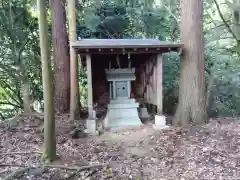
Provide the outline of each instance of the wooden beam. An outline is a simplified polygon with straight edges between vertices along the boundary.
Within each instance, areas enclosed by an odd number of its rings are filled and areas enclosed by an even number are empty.
[[[88,93],[88,107],[89,119],[92,119],[93,117],[93,99],[92,84],[92,74],[91,59],[91,55],[87,54],[89,55],[86,55],[87,71],[87,77]]]
[[[160,115],[163,113],[163,82],[162,84],[163,72],[162,68],[163,66],[163,57],[161,53],[160,52],[157,56],[157,62],[156,66],[158,67],[156,67],[157,73],[156,72],[157,77],[156,75],[157,80],[156,89],[156,97],[157,95],[156,99],[157,109],[157,114]]]
[[[134,50],[136,49],[123,49],[125,50],[119,49],[103,49],[105,48],[99,49],[92,49],[88,48],[88,52],[85,50],[87,49],[75,48],[77,52],[78,53],[83,55],[84,54],[123,54],[123,55],[128,53],[135,54],[152,54],[163,53],[170,52],[170,51],[174,52],[178,52],[181,50],[178,48],[171,48],[171,50],[169,51],[169,49],[167,48],[149,48],[146,50],[145,48],[139,49],[141,48]]]

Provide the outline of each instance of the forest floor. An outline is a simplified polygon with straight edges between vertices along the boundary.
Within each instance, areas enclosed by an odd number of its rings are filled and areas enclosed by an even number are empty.
[[[17,123],[6,126],[5,124],[0,127],[0,177],[5,180],[12,179],[8,176],[10,173],[12,178],[24,180],[27,179],[38,180],[47,179],[55,180],[94,179],[98,180],[105,179],[120,179],[125,180],[129,179],[140,180],[144,179],[151,180],[188,180],[192,179],[221,180],[231,180],[240,179],[240,121],[237,119],[229,118],[213,120],[206,125],[184,128],[170,128],[163,131],[154,131],[151,125],[146,125],[138,129],[115,132],[107,132],[100,136],[77,139],[72,139],[70,133],[72,130],[72,125],[64,118],[60,118],[56,121],[57,147],[57,153],[59,157],[51,166],[42,168],[38,167],[40,163],[40,154],[43,142],[43,133],[39,130],[43,122],[41,119],[31,117],[24,117]],[[103,164],[103,167],[92,167],[83,171],[77,170],[69,170],[73,167],[79,167],[91,164]],[[22,171],[24,166],[36,166],[39,168],[28,171]],[[11,173],[18,171],[18,173]]]

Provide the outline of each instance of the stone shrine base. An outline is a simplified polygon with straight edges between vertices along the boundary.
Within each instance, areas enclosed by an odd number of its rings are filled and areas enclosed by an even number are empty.
[[[123,98],[125,99],[121,99],[111,100],[109,105],[108,106],[108,111],[106,116],[104,120],[104,124],[105,128],[114,129],[118,129],[124,127],[133,126],[142,125],[142,123],[139,117],[138,112],[139,103],[135,102],[135,99],[131,99]]]

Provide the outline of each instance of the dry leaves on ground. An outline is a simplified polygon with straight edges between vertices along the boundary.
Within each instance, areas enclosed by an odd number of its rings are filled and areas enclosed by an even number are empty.
[[[220,119],[211,121],[208,125],[185,128],[170,128],[163,131],[154,131],[149,124],[141,128],[115,133],[107,132],[103,135],[99,137],[90,137],[79,139],[72,139],[70,135],[73,125],[67,121],[67,117],[60,118],[56,120],[57,126],[57,151],[59,158],[53,163],[51,167],[40,167],[40,156],[43,140],[43,135],[39,128],[42,124],[42,120],[35,117],[24,117],[17,124],[10,126],[0,126],[0,133],[1,142],[0,147],[0,177],[6,177],[13,172],[22,168],[17,166],[36,166],[36,168],[16,176],[16,179],[31,179],[38,180],[49,179],[53,180],[82,179],[94,179],[98,180],[105,179],[126,179],[173,180],[203,179],[210,180],[236,180],[240,178],[240,122],[236,119]],[[104,164],[104,166],[86,169],[82,171],[68,169],[59,167],[80,167],[92,164]],[[15,166],[4,166],[4,164],[14,164]]]

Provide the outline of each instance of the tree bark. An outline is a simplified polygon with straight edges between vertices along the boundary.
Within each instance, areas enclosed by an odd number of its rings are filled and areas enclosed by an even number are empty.
[[[46,6],[46,0],[38,0],[39,16],[39,20],[38,18],[39,23],[40,45],[41,52],[42,72],[43,87],[44,101],[44,152],[43,156],[44,160],[51,161],[55,159],[56,157],[56,147],[55,126],[54,112],[53,97],[53,90],[52,73],[50,63],[50,59],[48,38],[47,33],[48,35],[48,28]]]
[[[51,1],[52,13],[52,30],[53,40],[54,62],[54,102],[55,110],[60,113],[65,113],[69,112],[70,106],[70,59],[69,55],[68,38],[66,26],[66,19],[65,0],[53,0]]]
[[[32,112],[31,105],[32,101],[31,103],[30,87],[28,79],[26,70],[25,66],[25,62],[24,64],[23,59],[20,60],[19,71],[21,72],[22,76],[20,79],[21,81],[21,91],[23,99],[23,109],[25,113],[29,113]]]
[[[182,54],[180,66],[180,77],[179,98],[179,102],[175,116],[173,122],[174,126],[184,126],[190,123],[197,124],[203,123],[207,121],[206,105],[205,92],[204,67],[204,52],[203,29],[203,0],[199,0],[195,1],[191,0],[180,0],[181,14],[181,21],[180,26],[182,39],[184,46],[183,54]]]
[[[23,98],[23,104],[24,112],[27,113],[28,113],[32,112],[31,105],[31,101],[30,94],[29,89],[30,91],[30,87],[28,83],[29,82],[22,82],[22,88],[21,86]]]
[[[78,66],[77,55],[75,51],[71,46],[70,48],[70,80],[71,89],[70,94],[70,119],[72,120],[79,119],[80,117],[80,101],[78,75]],[[68,10],[69,30],[69,39],[70,43],[75,41],[77,40],[76,27],[76,17],[75,0],[68,0]]]

